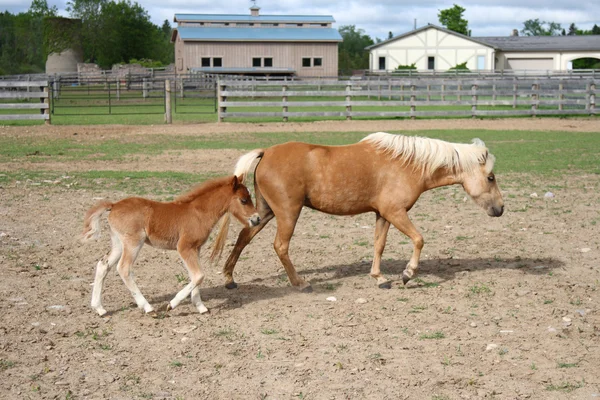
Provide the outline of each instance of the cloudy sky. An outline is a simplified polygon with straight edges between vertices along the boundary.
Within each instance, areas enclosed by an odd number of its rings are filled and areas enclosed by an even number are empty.
[[[600,25],[600,0],[581,0],[573,2],[565,0],[506,0],[502,1],[478,0],[449,1],[445,2],[424,0],[418,2],[398,0],[313,0],[306,2],[287,0],[257,0],[257,4],[261,9],[261,14],[326,15],[333,15],[336,21],[336,28],[345,25],[354,25],[374,38],[386,39],[390,30],[395,36],[412,30],[415,24],[420,27],[428,23],[439,24],[437,16],[439,10],[450,8],[456,3],[466,9],[464,16],[468,21],[473,36],[507,36],[514,29],[522,29],[525,20],[538,18],[542,21],[551,21],[560,23],[566,30],[572,22],[580,29],[591,29],[594,24]],[[250,0],[230,0],[226,1],[202,0],[137,0],[139,4],[147,10],[153,22],[159,26],[167,18],[172,24],[174,13],[249,14]],[[26,11],[31,4],[31,0],[0,0],[0,11],[9,11],[15,13]],[[65,10],[67,0],[47,0],[49,5],[58,7],[60,15],[69,16]]]

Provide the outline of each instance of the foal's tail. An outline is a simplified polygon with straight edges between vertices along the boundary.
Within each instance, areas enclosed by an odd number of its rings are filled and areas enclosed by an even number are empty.
[[[234,175],[237,176],[240,183],[244,184],[247,176],[255,160],[262,157],[264,153],[264,149],[255,149],[239,158],[234,170]],[[213,262],[221,256],[227,237],[231,218],[230,213],[226,213],[222,218],[217,236],[215,239],[212,251],[210,257],[210,261]]]
[[[108,201],[102,201],[97,204],[88,210],[85,216],[84,221],[84,228],[83,233],[81,239],[82,242],[85,242],[98,239],[100,232],[100,219],[103,213],[112,209],[113,203]]]

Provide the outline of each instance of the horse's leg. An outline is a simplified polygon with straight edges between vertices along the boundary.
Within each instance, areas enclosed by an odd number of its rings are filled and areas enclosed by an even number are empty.
[[[255,235],[259,233],[274,216],[272,211],[262,196],[258,187],[255,185],[256,200],[257,206],[257,210],[261,219],[259,225],[252,227],[244,227],[239,234],[234,248],[228,258],[223,268],[223,273],[225,277],[226,281],[225,285],[227,289],[234,289],[238,287],[233,278],[233,272],[237,262],[244,248],[248,245]]]
[[[208,312],[208,310],[201,301],[199,287],[205,277],[201,270],[198,261],[198,248],[188,244],[184,241],[179,241],[177,248],[178,252],[188,271],[190,282],[183,289],[182,288],[170,302],[167,309],[173,309],[178,306],[181,301],[191,294],[192,296],[192,302],[201,314]]]
[[[149,304],[139,289],[133,278],[133,274],[131,270],[139,252],[144,245],[144,241],[140,238],[125,238],[121,237],[121,241],[123,244],[123,253],[119,261],[117,268],[118,272],[126,286],[130,291],[138,307],[143,309],[147,313],[154,311],[153,307]]]
[[[122,252],[122,244],[118,236],[111,229],[111,238],[112,248],[109,254],[98,261],[93,287],[91,305],[91,307],[97,311],[100,316],[103,316],[106,312],[101,303],[101,296],[105,279],[108,272],[120,259]]]
[[[376,213],[375,237],[374,246],[374,256],[370,275],[377,280],[379,287],[383,289],[391,289],[391,281],[385,278],[380,272],[380,267],[381,259],[386,243],[387,235],[390,225],[390,223],[378,213]]]
[[[274,248],[280,259],[285,269],[291,284],[299,290],[303,292],[312,292],[312,288],[310,284],[300,277],[297,273],[289,257],[289,244],[295,228],[296,223],[300,213],[302,204],[300,205],[300,209],[296,210],[290,208],[286,209],[286,213],[278,215],[277,228],[277,232],[274,244]]]
[[[405,284],[416,275],[421,252],[424,242],[422,235],[418,231],[410,220],[406,211],[407,210],[397,210],[389,214],[385,214],[385,218],[391,222],[395,227],[411,239],[413,243],[413,253],[403,273],[403,283]]]

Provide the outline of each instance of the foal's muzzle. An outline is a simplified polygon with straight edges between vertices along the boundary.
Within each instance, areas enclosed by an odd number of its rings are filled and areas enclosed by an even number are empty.
[[[253,214],[249,219],[249,225],[252,227],[257,226],[260,222],[260,216],[257,214]]]
[[[493,206],[488,209],[488,215],[494,217],[500,217],[503,213],[504,209],[504,205],[500,206]]]

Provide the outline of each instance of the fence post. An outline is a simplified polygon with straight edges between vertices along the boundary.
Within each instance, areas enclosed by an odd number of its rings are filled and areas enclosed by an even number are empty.
[[[120,100],[120,80],[117,76],[116,83],[116,96],[117,100]]]
[[[392,79],[390,78],[388,82],[388,89],[389,93],[388,96],[388,100],[392,100]]]
[[[351,92],[351,85],[349,81],[346,85],[346,110],[347,114],[346,116],[346,120],[352,120],[351,111],[352,113],[352,108],[350,104],[351,100],[351,95],[350,90]]]
[[[165,122],[168,124],[172,124],[172,119],[171,98],[171,83],[169,79],[165,79]]]
[[[515,82],[513,85],[513,107],[511,108],[516,109],[517,107],[517,96],[518,84]]]
[[[285,84],[283,85],[282,86],[282,96],[283,110],[284,115],[283,116],[283,120],[284,122],[288,122],[288,116],[284,114],[286,113],[288,112],[288,108],[287,104],[288,98],[286,95],[287,90],[288,86]]]
[[[459,93],[457,95],[457,100],[460,101],[461,101],[461,96],[460,91],[462,91],[462,85],[460,84],[457,85],[457,90]]]
[[[595,110],[595,83],[588,83],[586,88],[588,93],[587,109],[588,109],[590,115],[593,115]]]
[[[532,117],[536,117],[536,111],[538,107],[539,97],[537,93],[536,92],[539,88],[539,84],[534,83],[533,85],[532,83],[531,105]]]
[[[46,85],[43,89],[43,90],[46,95],[44,99],[43,98],[43,103],[48,107],[43,110],[43,114],[47,116],[47,119],[45,119],[45,124],[47,125],[51,125],[50,104],[50,99],[49,86],[47,83]]]
[[[146,99],[148,96],[148,85],[147,78],[143,78],[142,85],[143,98]]]
[[[415,113],[416,108],[415,104],[416,98],[415,94],[416,86],[413,84],[411,84],[410,108],[411,118],[413,120],[416,118]]]
[[[441,86],[441,101],[445,101],[445,93],[444,95],[445,90],[445,86],[443,83]]]
[[[478,86],[476,85],[472,85],[471,92],[472,90],[472,104],[471,108],[472,118],[476,118],[477,104],[477,92]]]
[[[222,105],[226,100],[226,96],[222,96],[222,92],[224,92],[227,86],[222,84],[220,78],[217,82],[218,91],[217,95],[219,104],[218,105],[218,122],[223,122],[225,118],[223,114],[227,112],[227,108],[223,106]]]
[[[564,86],[564,85],[562,81],[559,84],[559,101],[560,101],[558,109],[563,111],[564,92],[563,94]]]

